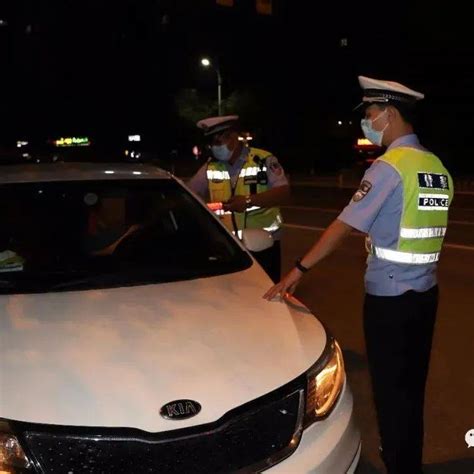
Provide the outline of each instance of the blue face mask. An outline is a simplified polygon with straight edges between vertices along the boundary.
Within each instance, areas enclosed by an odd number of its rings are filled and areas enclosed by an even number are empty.
[[[375,145],[380,146],[382,145],[383,135],[385,131],[389,124],[387,123],[383,130],[379,131],[373,129],[373,123],[383,116],[387,112],[386,108],[382,113],[377,116],[374,120],[368,119],[361,119],[361,127],[365,137],[372,143]]]
[[[232,151],[228,149],[226,145],[224,144],[222,145],[212,145],[211,148],[213,154],[216,159],[220,161],[225,162],[229,161],[232,155]]]

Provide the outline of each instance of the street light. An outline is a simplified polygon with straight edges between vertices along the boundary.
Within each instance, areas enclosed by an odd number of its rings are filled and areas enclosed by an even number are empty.
[[[201,61],[201,65],[207,68],[212,67],[215,71],[217,75],[218,93],[218,115],[221,116],[222,114],[222,105],[221,107],[222,99],[222,95],[221,91],[222,87],[222,78],[219,67],[216,65],[214,66],[208,58],[202,58]]]

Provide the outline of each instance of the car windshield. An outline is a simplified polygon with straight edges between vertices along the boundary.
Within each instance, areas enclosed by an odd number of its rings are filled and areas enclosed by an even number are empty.
[[[129,180],[46,182],[0,185],[0,293],[39,292],[138,285],[191,279],[239,271],[251,266],[251,259],[208,212],[178,183],[169,179],[139,179]]]

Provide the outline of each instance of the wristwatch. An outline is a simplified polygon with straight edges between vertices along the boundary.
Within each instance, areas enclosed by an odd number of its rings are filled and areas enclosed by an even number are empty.
[[[251,195],[246,195],[245,199],[246,207],[247,208],[251,207],[252,206],[252,202]]]
[[[301,264],[301,262],[302,258],[300,257],[296,260],[295,265],[295,267],[303,273],[304,273],[308,272],[310,268],[308,268]]]

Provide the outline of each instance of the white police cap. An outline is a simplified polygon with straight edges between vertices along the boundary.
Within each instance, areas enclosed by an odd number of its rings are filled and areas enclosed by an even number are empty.
[[[362,104],[373,103],[386,103],[390,102],[410,105],[414,105],[418,101],[424,98],[424,94],[411,89],[399,83],[395,82],[375,79],[363,76],[359,76],[359,83],[363,91],[363,95]]]
[[[239,118],[239,116],[235,115],[226,116],[210,117],[197,122],[197,127],[203,130],[205,136],[213,135],[213,134],[221,132],[230,128],[236,125]]]

